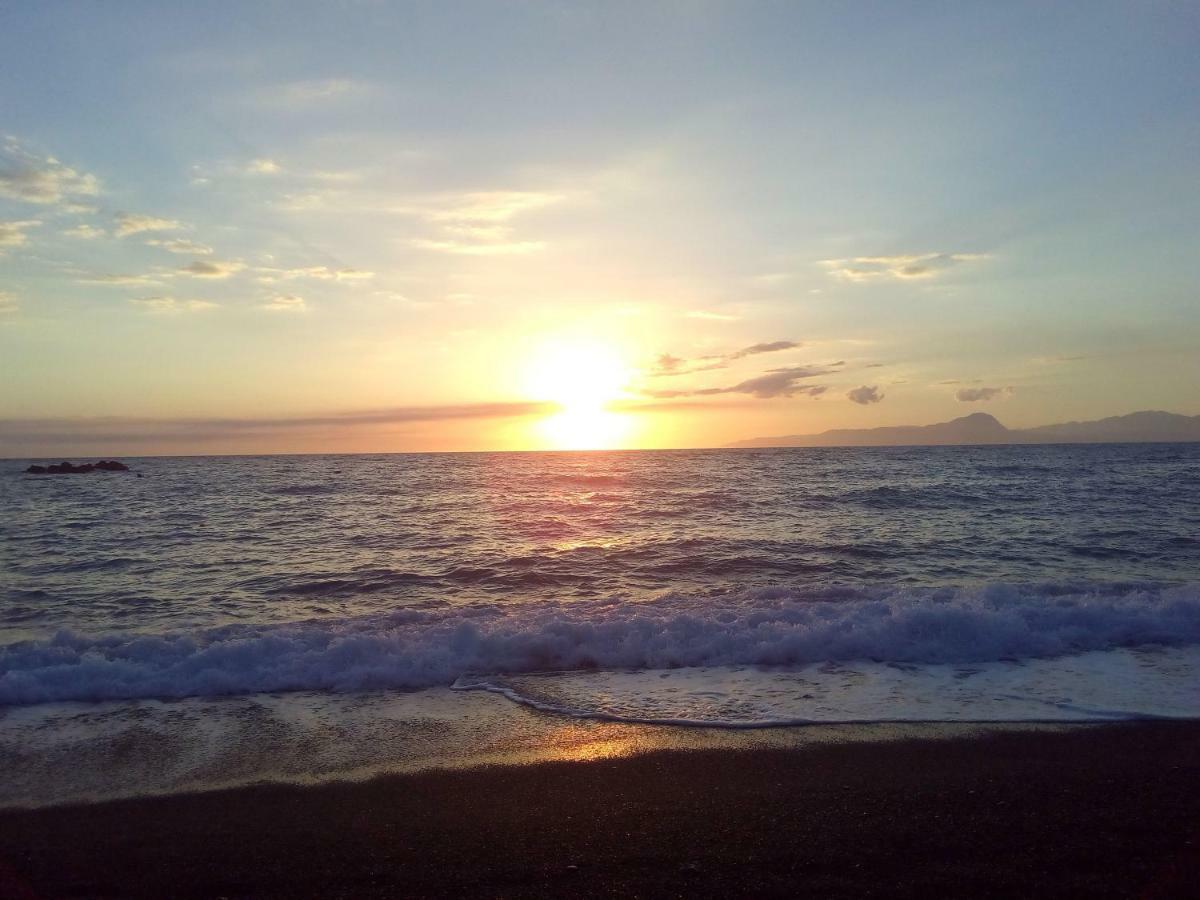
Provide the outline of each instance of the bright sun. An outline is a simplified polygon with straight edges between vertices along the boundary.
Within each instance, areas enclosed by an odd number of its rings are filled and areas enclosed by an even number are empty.
[[[547,344],[532,357],[526,374],[526,391],[531,397],[552,402],[561,407],[560,411],[540,421],[537,427],[548,445],[557,449],[607,449],[620,446],[630,429],[629,416],[609,410],[608,406],[623,396],[633,373],[613,347],[597,342],[565,340]]]

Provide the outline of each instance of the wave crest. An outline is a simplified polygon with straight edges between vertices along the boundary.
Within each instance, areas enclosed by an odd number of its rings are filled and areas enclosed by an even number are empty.
[[[0,704],[221,695],[297,690],[351,691],[448,685],[467,674],[745,665],[792,666],[824,661],[869,660],[920,663],[963,663],[1039,657],[1150,644],[1177,646],[1200,643],[1200,585],[993,585],[972,588],[917,589],[878,587],[775,588],[716,595],[667,594],[641,603],[620,599],[400,609],[385,615],[271,625],[234,625],[191,632],[152,634],[122,632],[91,636],[63,630],[50,639],[0,646]]]

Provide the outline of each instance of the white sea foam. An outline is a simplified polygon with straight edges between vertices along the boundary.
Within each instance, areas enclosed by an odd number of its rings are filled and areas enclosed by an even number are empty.
[[[464,675],[612,669],[638,670],[712,666],[799,666],[830,661],[871,660],[901,663],[954,664],[1051,657],[1124,647],[1200,645],[1200,584],[1167,587],[993,585],[967,589],[836,588],[766,589],[716,596],[669,594],[640,603],[616,598],[595,601],[499,603],[400,610],[387,615],[266,625],[237,625],[183,633],[113,633],[92,636],[64,630],[51,639],[0,646],[0,704],[15,705],[56,701],[228,695],[297,690],[348,691],[450,685]]]
[[[745,667],[707,667],[657,672],[604,671],[461,678],[454,687],[459,690],[484,690],[541,711],[578,718],[617,722],[745,729],[813,724],[953,722],[1095,722],[1153,718],[1200,718],[1200,645],[1180,648],[1165,647],[1095,651],[1063,657],[963,664],[901,664],[866,661],[817,663],[786,670]]]

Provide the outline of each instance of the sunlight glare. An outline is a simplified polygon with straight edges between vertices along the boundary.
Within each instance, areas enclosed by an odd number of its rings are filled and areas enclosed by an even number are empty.
[[[556,403],[562,409],[537,423],[545,445],[555,449],[609,449],[622,446],[631,428],[628,415],[611,411],[607,406],[623,396],[632,373],[615,348],[598,342],[578,341],[557,341],[546,345],[533,358],[527,371],[526,389],[531,397]]]

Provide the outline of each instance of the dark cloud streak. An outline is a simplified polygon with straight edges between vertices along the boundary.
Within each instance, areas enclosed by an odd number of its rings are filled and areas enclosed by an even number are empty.
[[[529,417],[554,413],[557,407],[550,403],[511,402],[420,407],[399,407],[386,409],[289,417],[237,418],[167,418],[125,417],[33,418],[0,420],[0,454],[11,448],[53,442],[71,444],[108,440],[135,442],[185,439],[201,441],[222,440],[248,435],[266,435],[307,430],[353,428],[451,420]]]
[[[819,396],[829,389],[819,385],[799,385],[797,381],[830,374],[828,369],[804,366],[797,366],[769,370],[764,374],[730,386],[687,390],[649,390],[644,393],[657,399],[668,399],[735,394],[745,394],[759,399],[788,398],[796,395]]]
[[[702,356],[693,360],[689,360],[667,353],[659,354],[650,372],[651,376],[672,376],[685,375],[727,368],[730,363],[751,356],[799,348],[803,344],[789,340],[779,340],[754,344],[728,353]]]

